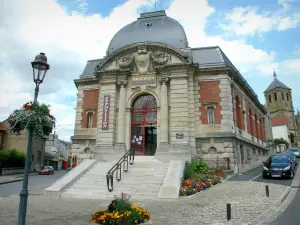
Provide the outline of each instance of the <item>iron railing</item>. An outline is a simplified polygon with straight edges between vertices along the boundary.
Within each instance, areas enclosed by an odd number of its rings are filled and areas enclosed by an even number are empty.
[[[227,171],[225,170],[230,170],[230,159],[228,158],[200,158],[201,161],[205,162],[208,166],[209,169],[218,169],[223,170]]]
[[[134,162],[135,153],[135,149],[130,149],[132,150],[128,150],[114,166],[108,171],[106,175],[107,185],[109,192],[112,192],[113,190],[113,186],[114,174],[116,171],[116,180],[119,181],[121,180],[122,176],[122,163],[123,165],[123,171],[126,172],[128,171],[128,167],[129,163],[131,166]]]

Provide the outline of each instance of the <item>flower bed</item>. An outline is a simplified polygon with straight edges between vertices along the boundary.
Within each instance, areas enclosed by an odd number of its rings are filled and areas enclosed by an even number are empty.
[[[198,160],[191,163],[187,163],[185,167],[184,174],[184,180],[181,186],[179,193],[180,196],[188,196],[207,189],[219,183],[221,183],[221,178],[211,173],[212,172],[208,169],[208,165],[202,161]]]
[[[187,196],[192,195],[198,192],[202,191],[211,187],[216,184],[221,183],[221,178],[211,174],[204,177],[206,177],[207,178],[200,180],[202,179],[197,179],[191,178],[184,180],[184,181],[181,186],[180,191],[180,196]]]
[[[126,225],[139,224],[147,222],[150,218],[150,216],[149,212],[141,207],[131,203],[129,200],[130,196],[126,195],[127,194],[122,193],[120,198],[115,198],[111,203],[106,210],[102,209],[97,210],[90,218],[93,223],[101,224],[118,225]]]

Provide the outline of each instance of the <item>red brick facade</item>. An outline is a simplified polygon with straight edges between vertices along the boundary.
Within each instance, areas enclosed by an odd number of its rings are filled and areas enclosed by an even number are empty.
[[[240,93],[235,89],[234,90],[234,102],[235,106],[232,108],[235,110],[236,120],[236,124],[238,128],[245,131],[244,113],[243,112],[243,95]]]
[[[88,111],[93,112],[92,124],[92,128],[97,128],[97,122],[98,108],[99,90],[100,89],[95,89],[91,90],[84,90],[83,93],[83,104],[82,108],[83,110],[81,116],[82,114],[82,119],[81,124],[82,128],[87,128],[87,121]]]
[[[215,124],[221,124],[222,115],[221,114],[222,107],[220,105],[221,100],[220,93],[221,91],[219,87],[220,81],[206,81],[202,82],[199,82],[200,90],[200,104],[201,102],[200,113],[201,111],[200,121],[202,121],[202,124],[208,124],[208,114],[206,104],[211,104],[215,106],[214,113],[214,118]]]
[[[260,113],[256,111],[252,105],[252,104],[247,101],[246,102],[246,109],[247,123],[248,133],[257,138],[260,140],[264,141],[265,139],[265,130],[264,126],[263,117]]]

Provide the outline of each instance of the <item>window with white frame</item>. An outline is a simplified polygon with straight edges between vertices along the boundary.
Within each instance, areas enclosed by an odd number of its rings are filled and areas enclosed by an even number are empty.
[[[214,124],[215,123],[214,112],[214,107],[212,106],[208,106],[207,109],[208,120],[208,124]]]
[[[87,117],[87,128],[92,128],[93,116],[93,112],[88,112]]]

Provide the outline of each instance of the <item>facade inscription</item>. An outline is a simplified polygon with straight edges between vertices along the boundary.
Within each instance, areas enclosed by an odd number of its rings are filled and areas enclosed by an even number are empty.
[[[109,113],[110,101],[110,97],[111,96],[107,95],[105,96],[104,97],[103,108],[102,125],[102,130],[108,130],[109,126],[108,127],[109,123]]]

